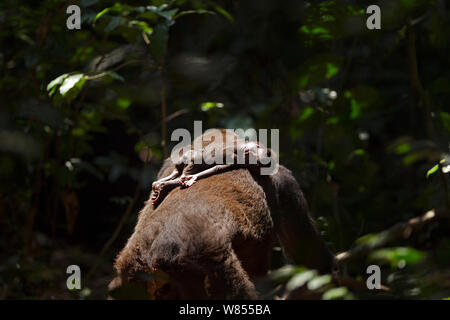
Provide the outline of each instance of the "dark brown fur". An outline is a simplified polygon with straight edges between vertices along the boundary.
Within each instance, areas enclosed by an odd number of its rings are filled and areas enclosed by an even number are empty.
[[[292,262],[318,269],[323,272],[331,272],[333,264],[333,257],[320,238],[308,213],[307,204],[297,183],[289,170],[280,166],[278,173],[272,176],[261,176],[253,175],[246,169],[239,169],[214,175],[199,181],[191,187],[186,189],[174,188],[155,210],[149,202],[141,211],[134,232],[117,258],[115,264],[117,276],[110,284],[110,290],[116,289],[127,283],[134,282],[144,286],[151,299],[254,299],[258,297],[253,281],[256,277],[265,276],[269,268],[274,236],[276,234],[286,255]],[[173,170],[173,164],[167,159],[158,176],[163,178]],[[139,273],[147,273],[168,275],[169,279],[159,277],[148,279],[139,277]]]

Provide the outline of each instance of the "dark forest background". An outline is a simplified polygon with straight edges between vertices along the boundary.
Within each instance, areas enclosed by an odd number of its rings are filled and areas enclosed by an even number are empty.
[[[271,285],[285,284],[288,291],[306,284],[309,290],[319,292],[323,299],[385,298],[390,299],[443,299],[450,296],[449,157],[450,119],[450,6],[445,0],[334,1],[202,0],[110,1],[2,0],[0,10],[0,298],[17,299],[106,298],[107,284],[113,275],[112,262],[132,232],[139,211],[149,192],[165,154],[171,150],[170,133],[177,128],[192,129],[194,120],[203,120],[203,128],[280,128],[280,162],[292,170],[303,189],[320,232],[341,261],[343,274],[365,283],[367,265],[378,264],[382,269],[382,283],[390,289],[369,294],[331,284],[329,276],[319,276],[301,266],[284,265],[278,246],[274,248]],[[74,264],[81,266],[83,290],[68,291],[66,287],[66,266]],[[373,3],[381,6],[382,30],[367,30],[365,9]],[[73,3],[81,7],[81,30],[68,30],[66,8]]]

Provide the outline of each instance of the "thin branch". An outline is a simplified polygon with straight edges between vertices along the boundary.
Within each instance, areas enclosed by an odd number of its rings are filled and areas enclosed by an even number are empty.
[[[90,76],[85,76],[86,80],[92,80],[100,78],[105,76],[109,73],[117,71],[131,64],[140,64],[140,63],[144,64],[148,63],[148,60],[131,60],[126,62],[116,67],[109,70],[104,71],[98,74]]]
[[[166,117],[166,122],[168,122],[173,119],[181,115],[188,113],[189,111],[189,110],[185,108],[180,110],[179,110],[171,114]]]
[[[383,246],[389,242],[400,237],[407,238],[411,235],[412,232],[421,229],[432,222],[437,221],[445,216],[443,213],[436,214],[435,210],[433,209],[421,216],[413,218],[406,222],[399,223],[384,231],[383,231],[376,235],[377,239],[376,243],[365,243],[354,248],[336,255],[336,261],[341,264],[357,257],[365,255],[374,250]]]

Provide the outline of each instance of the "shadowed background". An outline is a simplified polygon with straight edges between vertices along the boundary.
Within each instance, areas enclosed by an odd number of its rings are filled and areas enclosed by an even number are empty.
[[[445,218],[450,206],[448,189],[450,117],[449,7],[444,0],[338,1],[270,1],[266,0],[232,1],[187,0],[165,1],[44,1],[4,0],[0,6],[0,298],[105,298],[107,282],[113,277],[112,260],[128,238],[166,153],[173,147],[169,134],[176,128],[192,129],[194,120],[202,120],[204,128],[280,128],[280,163],[292,170],[303,189],[320,232],[334,252],[345,251],[356,245],[366,245],[366,250],[345,262],[343,273],[364,281],[367,264],[382,265],[382,282],[391,288],[382,298],[449,298],[450,245],[448,219],[433,219],[413,228],[408,225],[393,236],[382,231],[433,209]],[[308,288],[323,294],[322,298],[359,298],[347,288],[334,288],[326,277],[306,276],[303,267],[286,266],[275,274],[274,284],[287,283],[288,290],[313,282]],[[65,287],[67,265],[78,264],[82,270],[82,291],[69,292]],[[379,4],[382,14],[382,30],[367,30],[365,8],[371,4]],[[81,9],[81,30],[66,29],[66,7],[77,3]],[[278,247],[274,247],[273,270],[284,266]]]

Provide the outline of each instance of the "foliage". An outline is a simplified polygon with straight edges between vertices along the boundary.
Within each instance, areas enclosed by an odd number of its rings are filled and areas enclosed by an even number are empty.
[[[418,0],[364,1],[174,0],[137,1],[81,0],[82,30],[67,30],[66,3],[59,1],[4,0],[0,5],[0,151],[0,223],[2,228],[0,274],[1,298],[52,297],[102,298],[112,273],[111,262],[132,231],[137,215],[131,215],[112,246],[82,293],[69,293],[65,288],[65,267],[76,262],[89,271],[129,204],[138,212],[167,150],[161,144],[176,127],[191,129],[194,120],[203,120],[204,127],[257,128],[280,128],[280,161],[295,173],[304,190],[321,233],[335,252],[344,251],[364,241],[377,241],[374,235],[396,223],[448,205],[450,114],[447,102],[450,98],[449,5],[444,1]],[[389,298],[444,298],[450,296],[450,285],[444,280],[450,263],[449,226],[444,223],[433,223],[420,231],[398,239],[364,257],[348,262],[345,268],[347,275],[364,281],[366,266],[374,262],[382,264],[383,283],[391,287]],[[359,298],[350,288],[332,286],[330,278],[300,267],[284,266],[279,258],[272,267],[290,271],[276,283],[284,283],[289,292],[305,286],[325,299]],[[376,2],[382,7],[382,30],[367,30],[365,8]],[[137,189],[145,191],[136,201],[133,193]],[[174,143],[167,141],[168,151]]]

